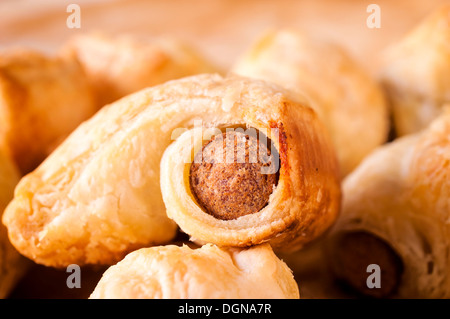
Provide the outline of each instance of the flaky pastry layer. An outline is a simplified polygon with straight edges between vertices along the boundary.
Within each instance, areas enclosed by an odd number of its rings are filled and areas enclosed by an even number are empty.
[[[285,263],[276,256],[268,244],[242,249],[234,248],[224,249],[208,244],[196,249],[192,249],[187,246],[177,246],[173,245],[145,248],[132,252],[116,265],[110,267],[104,274],[89,299],[296,299],[300,298],[298,286],[290,270]]]
[[[437,118],[425,131],[400,138],[374,152],[351,174],[343,182],[343,211],[329,238],[330,246],[330,258],[335,258],[334,250],[340,247],[333,246],[334,234],[338,234],[361,231],[378,236],[391,246],[401,259],[403,264],[403,271],[398,289],[394,297],[407,298],[448,298],[450,294],[450,276],[448,270],[450,266],[450,225],[450,110]],[[367,251],[368,256],[374,252]]]
[[[3,221],[7,227],[11,241],[20,252],[39,263],[55,266],[92,263],[106,264],[116,262],[130,251],[140,247],[169,242],[174,237],[178,223],[184,229],[189,220],[185,207],[177,208],[177,202],[167,199],[165,204],[160,190],[171,186],[160,184],[160,165],[163,154],[178,135],[179,129],[193,129],[198,119],[206,126],[240,123],[261,127],[277,127],[282,137],[279,149],[281,156],[281,184],[270,210],[255,216],[253,220],[231,221],[229,225],[235,224],[235,230],[226,226],[222,230],[236,239],[239,246],[269,241],[287,249],[297,248],[319,236],[332,225],[338,213],[340,201],[340,188],[335,154],[325,130],[310,107],[295,104],[283,94],[283,90],[263,82],[239,77],[222,77],[218,75],[206,74],[181,79],[140,91],[103,108],[92,118],[81,125],[33,172],[22,179],[16,189],[14,198],[6,210]],[[213,220],[210,226],[223,225],[221,221]],[[196,229],[190,236],[196,237]]]

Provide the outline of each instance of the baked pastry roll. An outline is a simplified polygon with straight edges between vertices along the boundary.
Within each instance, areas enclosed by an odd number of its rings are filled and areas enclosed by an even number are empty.
[[[306,96],[309,100],[310,104],[319,115],[330,133],[338,156],[342,177],[348,174],[368,153],[388,139],[389,121],[387,106],[383,92],[376,81],[340,46],[310,37],[299,31],[289,30],[267,31],[238,59],[231,70],[236,73],[242,75],[274,82],[292,91],[294,96]]]
[[[428,16],[421,23],[398,42],[387,48],[382,57],[382,65],[380,75],[380,79],[385,88],[390,100],[396,134],[401,136],[419,131],[427,127],[431,121],[441,114],[444,103],[450,103],[450,5],[446,5]]]
[[[382,147],[369,156],[343,183],[343,211],[327,242],[326,249],[332,269],[336,276],[362,293],[378,297],[423,298],[450,298],[450,256],[448,252],[450,248],[450,228],[449,224],[450,208],[450,109],[436,119],[426,130],[400,138]],[[381,271],[380,288],[368,288],[366,280],[375,271],[368,272],[367,268],[371,264],[379,265]]]
[[[261,81],[232,76],[222,80],[218,78],[209,78],[207,86],[198,87],[214,99],[206,104],[199,101],[192,102],[184,110],[203,110],[202,125],[184,130],[177,139],[166,148],[161,161],[161,190],[168,214],[192,240],[199,243],[213,243],[220,246],[244,247],[269,241],[277,250],[291,251],[299,249],[325,232],[333,223],[338,213],[340,202],[340,189],[337,163],[334,151],[325,129],[313,111],[304,104],[297,104],[284,95],[282,89]]]
[[[177,246],[173,245],[145,248],[132,252],[116,265],[110,267],[104,274],[89,299],[260,299],[296,299],[300,298],[298,286],[290,270],[285,263],[275,255],[269,244],[260,245],[245,249],[233,248],[220,248],[210,243],[199,248],[194,249],[184,246]]]
[[[0,298],[6,298],[14,287],[17,282],[25,273],[29,266],[29,262],[22,256],[21,256],[9,241],[6,228],[0,223]],[[5,208],[13,196],[14,188],[19,180],[19,172],[16,166],[10,158],[0,148],[0,216],[2,215]]]
[[[340,203],[340,187],[334,151],[324,129],[312,110],[306,106],[294,103],[287,99],[282,90],[262,82],[239,77],[223,78],[219,75],[205,74],[168,82],[133,94],[103,108],[93,117],[77,128],[35,171],[23,178],[16,189],[15,197],[6,210],[4,218],[12,243],[25,255],[39,263],[56,266],[66,266],[70,264],[100,263],[105,264],[117,262],[130,251],[147,245],[167,243],[176,235],[177,222],[190,236],[205,239],[197,227],[210,223],[207,232],[215,234],[212,239],[220,244],[246,246],[270,240],[286,248],[294,248],[319,236],[335,221]],[[229,127],[242,125],[269,131],[269,136],[278,129],[281,141],[273,140],[280,155],[279,181],[268,206],[260,212],[228,221],[214,218],[197,206],[193,198],[186,199],[186,189],[174,184],[175,179],[180,180],[178,167],[167,162],[173,160],[169,153],[161,165],[162,155],[173,142],[176,150],[180,142],[175,141],[180,132],[210,127]],[[160,164],[165,172],[160,185]]]
[[[82,122],[94,114],[97,110],[91,90],[82,69],[76,60],[66,56],[48,56],[39,52],[28,50],[4,51],[0,56],[0,148],[4,148],[16,163],[22,174],[30,172],[74,129]]]
[[[188,45],[174,38],[164,37],[149,39],[124,34],[114,36],[102,33],[97,32],[78,35],[68,41],[63,50],[77,58],[83,67],[93,88],[97,95],[98,105],[102,106],[141,89],[175,79],[195,74],[216,72],[218,70],[208,60]]]

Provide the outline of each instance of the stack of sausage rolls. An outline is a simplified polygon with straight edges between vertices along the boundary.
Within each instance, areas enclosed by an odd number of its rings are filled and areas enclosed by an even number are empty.
[[[7,297],[31,263],[57,268],[99,265],[108,266],[89,298],[300,298],[302,288],[291,260],[310,247],[321,250],[320,261],[338,283],[361,295],[385,298],[450,298],[449,250],[450,146],[450,71],[450,7],[443,7],[425,20],[401,42],[385,50],[378,78],[366,72],[344,48],[295,29],[273,30],[262,35],[239,56],[229,70],[221,70],[184,43],[172,39],[144,40],[133,36],[85,34],[69,40],[55,57],[28,50],[3,53],[0,57],[0,202],[2,213],[0,257],[0,297]],[[370,265],[381,269],[378,285],[368,285]]]

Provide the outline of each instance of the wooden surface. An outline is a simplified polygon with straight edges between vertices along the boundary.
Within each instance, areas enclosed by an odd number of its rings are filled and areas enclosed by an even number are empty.
[[[14,47],[30,47],[49,52],[55,51],[69,38],[77,33],[98,30],[120,33],[129,33],[147,36],[171,35],[180,38],[199,50],[212,61],[224,69],[228,68],[259,34],[267,29],[288,27],[302,29],[316,36],[340,43],[371,72],[376,73],[376,60],[381,51],[390,44],[397,41],[426,15],[447,1],[440,0],[428,1],[421,0],[399,1],[380,0],[362,1],[352,0],[340,1],[332,0],[310,1],[287,0],[279,1],[256,0],[240,1],[179,0],[167,1],[122,0],[112,1],[55,1],[5,0],[0,3],[0,49],[5,50]],[[68,274],[63,270],[56,270],[36,265],[13,292],[12,298],[87,298],[104,269],[86,270],[82,290],[70,290],[64,285]],[[320,254],[313,249],[296,255],[285,258],[299,282],[302,298],[353,298],[334,284],[323,267]],[[66,20],[69,15],[66,11],[68,3],[78,3],[81,8],[81,29],[69,29],[66,25]],[[381,9],[381,29],[369,29],[365,21],[369,15],[366,10],[370,3],[377,3]]]
[[[51,51],[56,49],[70,37],[79,32],[102,30],[116,33],[120,32],[154,36],[164,34],[175,36],[193,45],[220,66],[226,68],[231,65],[239,54],[263,31],[272,28],[293,27],[342,44],[363,64],[370,70],[375,69],[374,59],[388,45],[397,41],[426,15],[449,0],[410,0],[406,1],[372,0],[280,0],[276,1],[260,0],[235,1],[217,0],[118,0],[114,1],[96,0],[61,1],[47,0],[2,0],[0,4],[0,49],[8,48],[12,46],[27,46]],[[66,10],[69,3],[78,3],[81,9],[81,29],[69,29],[65,23],[69,15]],[[377,3],[381,10],[381,29],[371,29],[367,27],[366,20],[370,14],[366,10],[370,3]]]

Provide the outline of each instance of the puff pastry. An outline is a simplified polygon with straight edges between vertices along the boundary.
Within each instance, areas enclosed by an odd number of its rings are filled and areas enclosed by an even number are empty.
[[[98,32],[77,35],[68,41],[63,50],[77,58],[83,67],[93,88],[97,95],[97,104],[102,106],[144,88],[182,77],[196,74],[218,72],[217,68],[204,57],[188,45],[177,39],[164,37],[149,39],[123,34],[114,36]]]
[[[177,246],[173,245],[145,248],[132,252],[116,265],[110,267],[104,274],[89,299],[227,299],[296,299],[300,298],[297,284],[290,270],[285,263],[276,257],[269,244],[260,245],[245,249],[231,248],[220,248],[214,245],[209,244],[193,250],[187,246]]]
[[[337,152],[342,177],[346,175],[370,152],[376,147],[386,141],[389,129],[389,122],[388,111],[383,91],[376,81],[340,46],[313,38],[297,30],[282,30],[266,32],[238,59],[231,70],[238,74],[274,82],[292,91],[294,96],[306,96],[312,106],[325,124],[330,133]]]
[[[422,298],[450,298],[450,292],[450,228],[449,224],[450,210],[450,109],[430,124],[426,130],[400,138],[382,147],[369,156],[343,183],[343,211],[331,234],[327,240],[326,250],[333,270],[337,277],[342,279],[363,293],[379,297]],[[378,264],[381,270],[381,288],[367,288],[366,281],[370,273],[365,272],[368,264]]]
[[[196,101],[184,109],[193,112],[203,111],[203,126],[186,130],[171,144],[167,147],[161,160],[161,190],[168,214],[192,240],[201,243],[209,242],[221,246],[245,247],[269,241],[278,250],[296,250],[319,236],[332,225],[337,216],[340,203],[340,190],[338,169],[334,151],[325,129],[313,111],[307,106],[293,102],[284,94],[282,89],[262,81],[236,76],[225,78],[198,78],[209,81],[202,91],[210,97],[205,101]],[[279,156],[278,181],[265,206],[255,212],[226,219],[217,217],[204,208],[192,193],[192,185],[189,176],[190,167],[194,165],[192,157],[214,133],[222,128],[232,129],[237,126],[243,132],[253,129],[271,140]],[[242,201],[250,200],[253,204],[255,196],[246,197],[251,192],[257,192],[256,196],[261,196],[257,187],[248,187],[240,175],[245,175],[249,168],[237,171],[229,177],[222,166],[224,177],[216,180],[217,185],[210,185],[212,192],[218,192],[218,199],[224,201],[230,196],[234,198],[241,192]],[[223,184],[230,189],[224,191]]]
[[[2,225],[0,225],[0,298],[6,298],[9,294],[17,282],[25,273],[29,266],[29,262],[22,256],[21,256],[9,241],[6,228]],[[4,210],[8,203],[12,199],[14,188],[19,180],[19,171],[11,159],[0,149],[0,216],[2,215]]]
[[[6,149],[9,155],[14,159],[22,174],[30,172],[80,123],[94,114],[97,110],[91,90],[81,67],[75,59],[63,55],[55,56],[48,56],[40,52],[28,50],[6,51],[0,55],[0,147]]]
[[[168,242],[175,236],[178,223],[185,232],[196,238],[229,245],[246,246],[270,241],[286,249],[296,248],[322,234],[336,219],[340,203],[340,188],[336,157],[325,130],[310,107],[290,102],[281,89],[263,82],[239,77],[223,77],[211,74],[204,74],[168,82],[133,94],[103,108],[92,118],[77,128],[35,171],[23,178],[16,189],[15,196],[5,212],[4,219],[12,242],[20,252],[39,263],[60,267],[72,263],[115,263],[128,252],[139,247]],[[197,129],[228,126],[241,125],[272,131],[271,126],[279,130],[280,142],[276,141],[281,163],[279,182],[267,207],[255,214],[228,221],[217,220],[201,210],[186,193],[185,183],[180,183],[179,163],[174,163],[173,153],[177,153],[181,139]],[[163,170],[160,185],[160,164]],[[177,139],[181,132],[186,133]]]
[[[400,41],[387,48],[382,57],[382,67],[379,75],[389,97],[392,109],[396,134],[401,136],[419,131],[427,127],[427,125],[441,113],[444,104],[450,102],[450,5],[446,5],[426,17],[417,27],[412,30]]]

